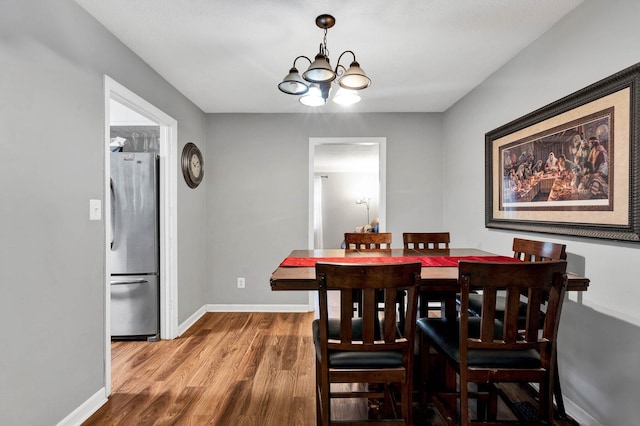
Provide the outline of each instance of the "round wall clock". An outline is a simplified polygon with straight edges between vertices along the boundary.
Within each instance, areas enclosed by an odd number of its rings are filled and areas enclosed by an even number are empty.
[[[202,181],[204,172],[202,155],[198,147],[190,142],[184,146],[182,153],[182,159],[181,163],[183,175],[187,184],[191,188],[196,188]]]

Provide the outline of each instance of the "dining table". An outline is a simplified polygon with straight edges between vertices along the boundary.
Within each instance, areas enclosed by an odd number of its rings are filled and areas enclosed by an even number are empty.
[[[457,262],[462,260],[515,262],[520,261],[510,256],[505,256],[473,248],[428,249],[430,250],[392,248],[375,250],[327,249],[303,249],[293,250],[278,266],[271,276],[270,283],[272,291],[312,291],[318,289],[315,277],[315,264],[319,262],[342,263],[391,263],[415,261],[421,262],[421,300],[443,301],[443,314],[447,316],[456,316],[455,294],[459,291]],[[590,280],[583,276],[567,272],[568,282],[567,291],[587,291]]]
[[[510,256],[505,256],[473,248],[427,249],[429,250],[392,248],[373,250],[332,249],[304,249],[294,250],[282,261],[271,275],[270,282],[272,291],[308,291],[319,290],[315,275],[315,266],[317,262],[370,264],[391,263],[417,261],[421,262],[420,315],[425,315],[428,301],[441,301],[442,316],[453,317],[457,316],[456,295],[459,290],[457,262],[466,260],[473,261],[516,262],[521,261]],[[567,271],[567,291],[587,291],[590,281],[587,277]],[[556,397],[557,413],[561,418],[566,418],[557,365],[557,357],[553,357],[556,365],[554,380],[554,396]]]

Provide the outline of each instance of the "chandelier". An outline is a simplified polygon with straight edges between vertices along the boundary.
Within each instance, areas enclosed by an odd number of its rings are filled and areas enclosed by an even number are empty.
[[[305,56],[299,56],[294,59],[292,67],[278,87],[283,93],[300,96],[299,100],[303,104],[309,106],[320,106],[326,104],[329,97],[333,82],[336,81],[340,88],[332,100],[338,104],[347,105],[357,103],[361,99],[357,91],[369,87],[371,82],[356,60],[355,53],[349,50],[343,52],[339,55],[335,70],[331,66],[329,60],[329,52],[327,48],[327,30],[335,25],[335,18],[327,13],[317,17],[315,22],[318,27],[324,30],[324,37],[314,61]],[[296,66],[296,62],[303,58],[310,62],[309,68],[301,76]],[[348,69],[339,63],[345,54],[350,54],[354,57]]]

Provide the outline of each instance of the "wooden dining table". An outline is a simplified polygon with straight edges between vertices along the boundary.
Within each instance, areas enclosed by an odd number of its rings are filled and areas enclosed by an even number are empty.
[[[350,263],[376,263],[410,261],[419,261],[423,263],[421,271],[421,294],[425,299],[445,301],[443,314],[449,316],[456,315],[455,297],[450,297],[459,291],[457,262],[461,260],[500,261],[515,261],[512,257],[500,255],[473,248],[453,248],[433,250],[396,249],[365,250],[329,249],[294,250],[281,263],[271,275],[270,283],[272,291],[308,291],[317,290],[317,285],[315,277],[315,263],[319,261],[323,262]],[[567,273],[568,279],[567,291],[586,291],[590,282],[588,278],[572,273]]]
[[[318,289],[315,274],[315,262],[356,263],[382,263],[412,261],[420,261],[423,265],[421,271],[421,305],[420,310],[423,315],[426,304],[422,301],[442,301],[442,315],[453,318],[457,315],[455,295],[459,290],[457,262],[461,260],[492,261],[519,261],[512,257],[500,255],[473,248],[453,248],[449,249],[424,250],[408,249],[386,249],[361,251],[357,250],[337,249],[294,250],[284,259],[271,276],[270,282],[272,291],[310,291]],[[567,291],[587,291],[590,282],[588,278],[567,271]],[[557,410],[560,417],[566,418],[557,365],[557,358],[555,358],[556,367],[554,385],[554,393],[557,403]]]

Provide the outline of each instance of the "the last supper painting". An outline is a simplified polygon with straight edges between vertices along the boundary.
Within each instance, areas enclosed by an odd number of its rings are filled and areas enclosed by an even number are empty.
[[[640,101],[640,63],[624,70],[489,132],[485,133],[485,227],[581,236],[640,242],[640,118],[638,112]]]
[[[614,141],[612,137],[613,117],[611,108],[583,118],[560,129],[554,129],[542,135],[537,135],[500,147],[500,153],[502,176],[501,183],[502,207],[506,209],[532,209],[536,208],[553,209],[612,209],[610,193],[614,187],[610,179],[615,164],[611,161],[613,157]]]

